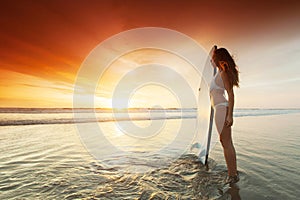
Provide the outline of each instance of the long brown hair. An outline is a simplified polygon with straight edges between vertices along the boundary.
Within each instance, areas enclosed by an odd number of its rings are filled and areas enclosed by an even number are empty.
[[[228,49],[223,48],[219,48],[214,51],[213,58],[214,63],[220,68],[227,73],[231,82],[232,86],[236,86],[239,87],[239,72],[234,60],[227,50]],[[223,69],[223,67],[219,65],[219,61],[223,61],[225,62],[223,66],[225,67]]]

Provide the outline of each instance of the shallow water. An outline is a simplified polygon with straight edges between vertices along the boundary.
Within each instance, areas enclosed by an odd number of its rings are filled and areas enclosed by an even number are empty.
[[[82,144],[75,124],[59,124],[12,126],[0,126],[0,199],[147,199],[297,199],[300,195],[298,191],[300,178],[298,170],[300,155],[299,143],[300,141],[299,126],[300,114],[286,114],[279,115],[236,117],[233,128],[234,140],[237,152],[239,169],[241,173],[241,181],[231,188],[223,185],[226,174],[226,169],[221,147],[219,143],[212,149],[208,172],[198,161],[194,155],[183,155],[177,159],[158,157],[157,165],[151,167],[152,163],[146,162],[147,171],[143,173],[133,173],[131,169],[126,171],[128,165],[124,162],[125,157],[116,157],[110,161],[114,163],[111,167],[98,162],[90,155]],[[175,128],[176,120],[169,120],[167,126],[167,132],[173,131],[171,127]],[[113,122],[105,122],[106,130],[113,130]],[[138,159],[130,162],[139,166],[143,160]],[[143,155],[142,151],[134,156]],[[173,152],[166,152],[167,155]]]
[[[11,126],[1,127],[1,152],[6,152],[1,154],[1,182],[0,180],[1,199],[37,198],[48,199],[67,199],[80,198],[91,199],[95,198],[106,199],[163,199],[167,197],[175,199],[179,197],[187,199],[195,199],[196,191],[194,179],[201,172],[207,174],[211,173],[205,171],[205,167],[198,162],[196,157],[192,155],[187,155],[175,160],[168,165],[151,170],[145,173],[128,173],[120,171],[118,167],[112,167],[108,168],[95,161],[86,151],[81,144],[79,138],[75,133],[75,127],[72,125],[31,125],[33,126],[13,127]],[[211,184],[212,190],[200,195],[210,195],[218,192],[216,185]],[[224,178],[224,173],[212,175],[219,178],[211,181],[218,180],[221,185]]]
[[[299,146],[300,142],[300,114],[295,114],[264,116],[258,116],[242,118],[235,118],[233,130],[233,136],[236,149],[239,170],[245,174],[241,176],[241,180],[239,183],[241,199],[289,199],[299,199],[300,193],[300,175],[299,171],[300,161],[300,150]],[[221,145],[218,143],[211,153],[211,157],[220,165],[225,166]]]

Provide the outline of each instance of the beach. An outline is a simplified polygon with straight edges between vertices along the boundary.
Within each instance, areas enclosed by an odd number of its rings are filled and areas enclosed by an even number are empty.
[[[238,168],[241,179],[237,185],[231,188],[223,185],[226,177],[226,167],[221,146],[219,142],[210,150],[209,171],[198,161],[196,156],[187,152],[175,159],[166,159],[164,163],[159,166],[151,166],[150,157],[137,157],[136,161],[130,160],[126,165],[143,165],[149,168],[147,172],[141,173],[127,172],[121,169],[126,167],[121,156],[113,158],[104,165],[96,160],[87,150],[81,140],[75,123],[59,124],[10,125],[5,126],[5,120],[12,124],[11,113],[1,113],[2,125],[0,129],[0,199],[256,199],[297,199],[300,194],[298,189],[300,178],[298,167],[300,163],[300,151],[299,147],[300,137],[300,115],[299,110],[251,110],[235,111],[233,131],[233,138],[237,153]],[[167,119],[166,134],[172,132],[171,127],[178,127],[179,119]],[[113,122],[99,122],[106,123],[106,131],[114,132]],[[134,149],[139,153],[135,155],[146,155],[141,151],[143,147],[137,145]],[[139,121],[140,125],[144,123],[149,124],[149,121]],[[194,121],[192,117],[183,120]],[[55,118],[59,118],[60,114],[55,113]],[[148,145],[155,150],[156,145]],[[13,118],[20,120],[17,114]],[[26,118],[33,118],[30,113]],[[173,149],[165,154],[170,155]],[[114,163],[111,167],[107,163]],[[123,148],[132,148],[124,145]],[[93,122],[85,123],[87,126]],[[67,117],[64,112],[63,118]],[[24,114],[20,117],[24,119]]]
[[[223,1],[175,0],[169,1],[153,0],[149,1],[95,0],[36,0],[22,1],[2,0],[0,8],[0,166],[0,200],[225,200],[300,200],[300,94],[299,90],[300,80],[300,1],[257,1]],[[239,182],[232,184],[225,183],[238,177],[229,177],[218,132],[222,132],[222,124],[231,124],[231,114],[233,114],[232,136],[235,149]],[[225,144],[230,175],[235,175],[235,165],[229,136],[224,134],[221,141]]]

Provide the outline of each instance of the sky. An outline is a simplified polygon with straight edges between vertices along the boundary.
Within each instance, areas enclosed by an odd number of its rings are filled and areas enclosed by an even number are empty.
[[[135,28],[150,27],[159,27],[171,29],[182,33],[199,42],[207,52],[216,44],[221,47],[226,47],[233,55],[240,71],[240,88],[235,88],[235,108],[300,108],[300,25],[300,1],[283,0],[263,1],[254,0],[250,1],[198,1],[194,0],[180,1],[173,0],[167,1],[113,1],[69,0],[59,1],[33,0],[21,1],[14,0],[0,2],[0,107],[72,107],[74,84],[79,69],[84,60],[95,47],[108,38],[123,31]],[[114,88],[121,77],[139,64],[146,64],[137,60],[142,57],[152,59],[158,59],[163,53],[156,51],[142,51],[134,55],[128,55],[115,62],[99,81],[95,97],[95,106],[100,107],[111,107],[111,100]],[[161,87],[149,85],[141,88],[131,97],[130,106],[135,107],[148,107],[155,104],[160,104],[164,107],[179,107],[178,99],[169,91]],[[197,78],[192,77],[193,72],[186,70],[182,67],[181,71],[191,86],[197,91]],[[171,56],[178,63],[184,64],[176,58]]]

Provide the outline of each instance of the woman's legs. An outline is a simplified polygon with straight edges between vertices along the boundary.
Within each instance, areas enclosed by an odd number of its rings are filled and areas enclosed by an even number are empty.
[[[220,140],[223,147],[224,153],[224,155],[226,162],[228,170],[228,175],[231,176],[236,176],[237,174],[236,154],[232,140],[231,133],[231,127],[224,126],[223,130],[220,136]]]
[[[237,175],[236,153],[232,140],[231,127],[227,127],[225,124],[225,120],[227,115],[228,109],[228,107],[221,105],[216,107],[215,108],[215,121],[217,128],[217,129],[220,134],[220,140],[223,147],[224,155],[228,170],[228,174],[229,176],[233,176]]]

